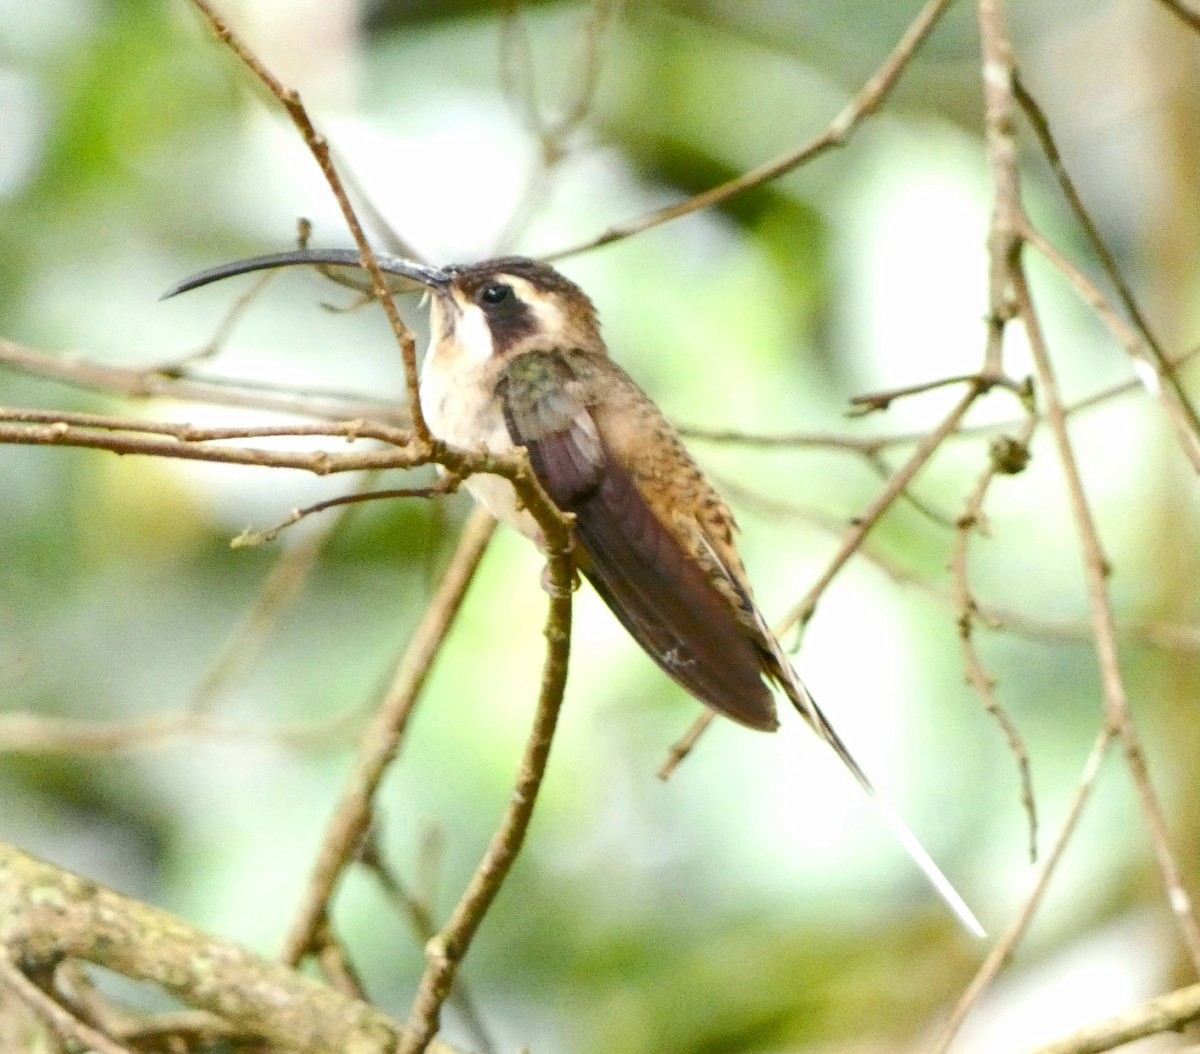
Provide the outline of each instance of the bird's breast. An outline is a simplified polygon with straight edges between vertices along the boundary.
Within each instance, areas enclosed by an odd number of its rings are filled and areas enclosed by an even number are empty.
[[[422,412],[433,435],[449,445],[468,450],[483,450],[501,456],[515,449],[495,391],[495,362],[479,362],[452,345],[441,344],[432,347],[426,357],[420,381],[420,399]],[[499,520],[512,526],[530,538],[537,538],[538,530],[534,519],[519,505],[515,491],[508,481],[496,475],[478,474],[465,481],[465,488]]]

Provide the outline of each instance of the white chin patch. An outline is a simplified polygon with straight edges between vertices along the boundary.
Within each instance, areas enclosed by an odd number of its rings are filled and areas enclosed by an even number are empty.
[[[482,309],[473,304],[465,304],[460,307],[461,312],[456,324],[456,341],[466,358],[473,362],[482,363],[489,360],[493,353],[493,342],[491,332]]]

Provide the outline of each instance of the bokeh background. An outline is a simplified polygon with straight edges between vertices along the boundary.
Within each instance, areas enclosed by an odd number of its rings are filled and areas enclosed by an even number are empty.
[[[986,949],[958,931],[845,775],[791,714],[773,738],[719,723],[668,784],[653,773],[698,710],[635,648],[588,589],[581,590],[564,722],[527,849],[483,929],[463,974],[501,1048],[616,1052],[887,1051],[919,1045],[960,994]],[[381,216],[431,260],[471,260],[504,250],[547,253],[748,169],[817,133],[886,56],[917,6],[887,2],[628,2],[605,22],[594,94],[582,96],[592,7],[528,3],[517,31],[491,3],[253,1],[226,10],[282,80],[295,86]],[[844,417],[850,395],[972,371],[982,359],[989,204],[975,12],[963,3],[949,13],[886,107],[846,148],[716,209],[562,264],[595,298],[612,352],[681,425],[765,433],[828,430],[863,438],[932,428],[952,394],[908,399],[869,419]],[[162,304],[159,292],[195,268],[292,244],[300,215],[314,221],[314,245],[349,245],[328,190],[292,128],[183,0],[0,0],[0,335],[41,351],[137,369],[177,359],[205,345],[241,289],[228,284]],[[228,723],[322,728],[299,743],[266,736],[196,737],[97,754],[36,750],[0,738],[0,837],[267,952],[279,947],[351,760],[354,740],[427,600],[469,506],[458,498],[362,506],[336,530],[302,592],[213,704]],[[281,553],[317,528],[306,523],[265,548],[230,550],[230,537],[351,487],[351,480],[10,446],[0,451],[0,713],[102,721],[176,712],[191,705]],[[993,932],[1010,921],[1033,881],[1014,758],[965,680],[946,563],[967,491],[987,461],[986,438],[950,443],[914,489],[941,519],[899,504],[821,601],[797,661],[875,782],[895,801]],[[1184,26],[1154,3],[1012,4],[1021,74],[1047,110],[1067,161],[1166,347],[1181,354],[1200,332],[1200,48]],[[544,604],[533,547],[503,530],[492,545],[382,796],[380,843],[390,863],[445,916],[469,875],[505,803],[536,695]],[[1151,400],[1136,390],[1075,418],[1073,431],[1112,563],[1131,699],[1191,891],[1200,872],[1200,752],[1194,713],[1200,681],[1200,519],[1196,483]],[[1021,1050],[1188,980],[1129,778],[1114,755],[1029,939],[963,1031],[959,1051]],[[1058,830],[1102,714],[1078,549],[1051,443],[1039,436],[1028,471],[996,483],[989,502],[991,536],[972,543],[973,583],[982,602],[1029,617],[1024,632],[981,631],[981,652],[1028,746],[1045,847]],[[780,616],[804,593],[882,482],[862,459],[838,450],[747,448],[695,439],[692,448],[730,498],[744,530],[744,553],[765,611]],[[330,313],[353,296],[296,271],[275,280],[201,374],[400,398],[401,362],[378,308]],[[420,945],[368,875],[353,874],[336,902],[336,923],[379,1003],[403,1012],[423,964]],[[1130,362],[1055,277],[1035,265],[1038,300],[1069,399],[1131,379]],[[1,401],[210,423],[272,419],[260,412],[97,397],[0,366]],[[1051,237],[1087,262],[1087,249],[1035,152],[1023,157],[1030,208]],[[531,90],[548,122],[589,100],[548,174],[522,98]],[[1020,407],[1003,391],[987,397],[972,422],[1009,421]],[[1032,370],[1015,332],[1006,363],[1016,377]],[[451,1011],[446,1038],[473,1044]]]

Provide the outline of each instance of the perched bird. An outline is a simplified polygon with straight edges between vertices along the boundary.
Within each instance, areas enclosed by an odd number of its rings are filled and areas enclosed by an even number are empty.
[[[576,565],[635,640],[670,677],[706,706],[750,728],[772,732],[778,724],[771,686],[778,689],[851,771],[912,857],[967,928],[982,937],[980,924],[899,816],[881,798],[803,684],[756,605],[736,546],[734,517],[695,464],[665,416],[606,351],[594,306],[583,290],[544,262],[510,257],[439,269],[378,253],[383,271],[431,294],[431,342],[420,377],[420,405],[431,432],[449,445],[499,454],[524,446],[535,474],[557,506],[575,515]],[[233,275],[266,268],[302,264],[359,267],[358,253],[341,250],[298,250],[223,265],[188,278],[166,293],[167,297]],[[471,494],[501,520],[538,542],[538,527],[505,478],[477,474],[464,481]]]

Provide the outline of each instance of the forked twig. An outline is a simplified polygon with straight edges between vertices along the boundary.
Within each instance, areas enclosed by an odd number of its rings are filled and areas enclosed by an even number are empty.
[[[208,21],[220,41],[232,51],[286,110],[316,161],[338,204],[347,227],[358,249],[363,267],[371,276],[373,293],[382,305],[402,353],[413,433],[420,447],[430,451],[433,438],[421,412],[415,342],[413,335],[399,314],[375,255],[355,212],[335,165],[326,140],[315,128],[297,92],[284,86],[263,64],[252,50],[232,30],[207,0],[191,0]]]
[[[970,583],[968,550],[972,536],[983,526],[985,500],[997,475],[1002,471],[1003,463],[995,455],[981,474],[958,522],[955,541],[949,564],[958,616],[957,620],[967,677],[987,712],[999,725],[1017,764],[1021,802],[1027,818],[1029,837],[1028,850],[1031,864],[1037,860],[1038,817],[1033,790],[1028,749],[1013,720],[999,703],[992,678],[986,669],[975,645],[974,632],[980,609]],[[1037,425],[1037,418],[1031,414],[1015,443],[1022,449],[1026,448]]]
[[[0,951],[0,983],[10,990],[62,1038],[72,1040],[98,1054],[136,1054],[132,1050],[77,1018],[74,1014],[40,987],[21,970],[6,951]]]
[[[570,551],[570,528],[546,538],[549,601],[545,632],[547,644],[537,709],[515,786],[501,822],[471,882],[441,932],[426,944],[426,967],[397,1054],[422,1054],[438,1030],[441,1008],[449,994],[459,966],[523,844],[547,764],[563,696],[568,669],[575,570]]]
[[[1013,77],[1013,95],[1028,118],[1074,216],[1082,228],[1106,276],[1115,289],[1135,332],[1131,333],[1107,299],[1079,268],[1073,265],[1026,221],[1024,238],[1037,246],[1050,263],[1062,273],[1110,330],[1137,364],[1143,365],[1142,378],[1147,388],[1159,401],[1176,431],[1185,454],[1196,472],[1200,474],[1200,417],[1179,380],[1177,366],[1165,352],[1146,319],[1068,171],[1052,134],[1046,115],[1018,77]]]
[[[971,407],[988,386],[983,378],[977,378],[935,429],[927,433],[902,467],[893,474],[886,487],[844,535],[841,545],[822,573],[797,604],[788,611],[778,625],[778,632],[784,633],[794,626],[802,630],[815,612],[817,604],[832,581],[857,550],[869,532],[934,455],[945,440],[956,430]]]
[[[397,912],[406,918],[412,931],[424,944],[436,937],[437,927],[428,900],[421,899],[403,883],[386,861],[378,843],[378,827],[372,827],[365,838],[358,859],[359,864],[372,873]],[[485,1025],[475,1000],[460,976],[449,993],[449,1001],[455,1008],[481,1054],[498,1054],[498,1048]]]
[[[1101,544],[1069,435],[1058,387],[1023,270],[1019,266],[1012,277],[1017,308],[1024,323],[1046,403],[1046,412],[1064,474],[1068,498],[1079,536],[1095,630],[1094,636],[1108,721],[1121,737],[1126,759],[1147,822],[1169,905],[1195,970],[1200,974],[1200,931],[1172,849],[1163,813],[1147,769],[1138,734],[1131,715],[1118,655],[1116,623],[1107,581],[1111,570]]]

